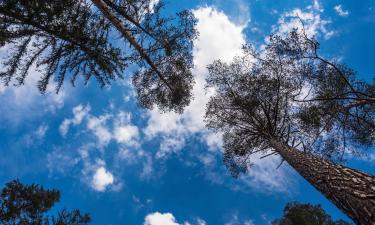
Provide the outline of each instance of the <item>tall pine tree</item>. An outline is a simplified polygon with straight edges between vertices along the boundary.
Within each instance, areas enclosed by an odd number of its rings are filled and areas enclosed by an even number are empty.
[[[263,51],[259,52],[248,46],[244,48],[243,55],[236,58],[229,64],[218,61],[209,66],[208,86],[216,88],[216,94],[209,101],[206,113],[206,121],[208,127],[224,132],[224,162],[235,177],[248,170],[253,154],[266,156],[278,155],[332,202],[358,224],[375,224],[375,177],[336,163],[332,160],[341,161],[346,152],[373,146],[375,127],[373,126],[375,114],[373,85],[357,81],[354,72],[339,64],[315,57],[307,57],[308,53],[317,51],[315,45],[301,32],[295,30],[286,36],[272,35]]]

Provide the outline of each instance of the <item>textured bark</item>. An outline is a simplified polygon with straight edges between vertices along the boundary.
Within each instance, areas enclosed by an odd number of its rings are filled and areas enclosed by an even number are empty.
[[[334,163],[328,160],[325,160],[311,154],[302,152],[292,148],[276,139],[271,139],[270,142],[271,146],[302,176],[325,196],[358,225],[375,225],[375,177],[365,173],[340,165]]]

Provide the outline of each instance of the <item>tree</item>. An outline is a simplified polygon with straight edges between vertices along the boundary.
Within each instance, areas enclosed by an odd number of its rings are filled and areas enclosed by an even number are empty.
[[[81,214],[79,210],[68,211],[64,209],[55,216],[46,215],[53,206],[55,202],[59,201],[60,197],[60,192],[56,190],[46,190],[42,187],[34,184],[30,185],[24,185],[17,180],[13,180],[5,185],[1,192],[0,199],[0,220],[1,224],[10,225],[47,225],[51,224],[56,225],[84,225],[89,223],[91,219],[88,214]]]
[[[375,224],[375,177],[336,163],[330,160],[340,160],[348,149],[355,149],[356,145],[362,148],[372,146],[375,140],[373,121],[375,114],[374,102],[370,100],[365,104],[356,104],[357,99],[348,98],[344,100],[331,98],[341,91],[346,92],[349,84],[354,87],[362,87],[361,91],[369,96],[373,96],[372,86],[363,82],[357,82],[351,70],[343,70],[344,66],[336,67],[341,69],[343,77],[332,70],[330,64],[320,60],[306,59],[303,55],[308,47],[305,42],[293,42],[297,34],[296,30],[285,37],[274,35],[270,37],[267,45],[263,52],[258,52],[249,46],[245,46],[243,55],[235,58],[231,64],[216,61],[208,67],[209,73],[207,80],[207,86],[216,88],[216,93],[209,101],[206,111],[206,121],[208,127],[223,132],[224,148],[224,162],[234,177],[246,172],[251,164],[251,156],[259,155],[263,158],[272,155],[280,155],[282,160],[286,162],[355,222],[359,224]],[[323,93],[327,95],[327,100],[320,100],[308,102],[300,101],[309,98],[318,96]],[[298,50],[292,51],[284,46],[294,46]]]
[[[322,209],[320,205],[303,204],[295,202],[291,202],[286,204],[283,214],[282,218],[273,221],[271,225],[330,225],[350,225],[343,220],[339,220],[335,221]]]
[[[133,79],[133,83],[137,90],[139,102],[146,107],[151,108],[154,103],[158,104],[162,110],[168,110],[173,109],[181,112],[184,106],[189,104],[191,97],[191,91],[193,84],[193,77],[191,73],[192,63],[192,41],[197,34],[194,28],[196,21],[191,12],[185,11],[178,14],[179,20],[178,22],[159,16],[164,3],[160,2],[154,7],[151,8],[153,0],[119,0],[115,1],[107,0],[91,0],[102,13],[112,24],[116,28],[135,51],[135,60],[139,65],[145,69],[137,72]]]
[[[183,107],[189,104],[193,82],[193,77],[190,70],[192,66],[192,42],[197,34],[195,28],[196,21],[191,12],[185,11],[178,14],[177,18],[168,18],[162,15],[163,2],[153,7],[151,0],[108,0],[104,1],[66,0],[62,1],[58,0],[47,1],[35,0],[5,0],[0,2],[0,47],[11,47],[4,63],[4,68],[0,73],[0,78],[6,86],[13,82],[17,85],[23,85],[31,67],[35,65],[43,74],[38,84],[39,89],[43,94],[51,80],[57,81],[56,91],[59,91],[66,77],[70,75],[73,86],[79,74],[87,84],[92,75],[96,78],[101,87],[108,85],[114,80],[123,77],[124,70],[130,65],[137,64],[139,69],[134,73],[133,82],[137,90],[139,103],[144,107],[152,108],[155,103],[161,110],[169,110],[182,111]],[[122,35],[124,42],[118,42],[113,36],[113,27]],[[92,7],[92,3],[98,6],[99,12]]]

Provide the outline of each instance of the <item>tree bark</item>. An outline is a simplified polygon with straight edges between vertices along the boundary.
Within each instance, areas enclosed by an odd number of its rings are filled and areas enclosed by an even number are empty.
[[[375,177],[365,173],[340,165],[336,164],[331,161],[320,158],[309,153],[302,152],[287,145],[275,138],[271,138],[270,143],[274,150],[278,152],[282,157],[286,161],[303,177],[333,203],[343,212],[354,221],[357,225],[375,225]]]

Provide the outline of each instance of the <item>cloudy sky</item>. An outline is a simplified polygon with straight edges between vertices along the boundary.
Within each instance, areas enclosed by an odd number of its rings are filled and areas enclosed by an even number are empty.
[[[41,97],[35,85],[39,75],[35,70],[29,77],[25,86],[18,88],[0,86],[0,179],[1,185],[15,178],[27,183],[38,183],[48,188],[55,188],[61,190],[62,198],[57,207],[78,208],[92,215],[94,225],[136,225],[140,224],[151,225],[258,225],[267,224],[281,215],[283,207],[288,201],[298,201],[319,204],[335,218],[348,219],[286,164],[276,169],[281,160],[277,156],[264,159],[253,158],[254,165],[247,174],[237,179],[232,178],[222,163],[221,146],[221,136],[205,128],[203,118],[205,107],[211,92],[203,89],[205,84],[206,66],[215,59],[221,59],[228,62],[240,52],[241,45],[251,43],[260,48],[265,42],[267,35],[276,32],[283,33],[300,24],[294,16],[298,15],[305,21],[307,34],[316,36],[321,44],[321,52],[324,56],[342,61],[358,72],[360,79],[371,80],[375,73],[375,0],[352,1],[262,0],[168,0],[167,14],[190,8],[198,19],[197,27],[200,37],[195,42],[193,53],[195,67],[193,72],[195,76],[194,99],[182,114],[168,113],[161,114],[158,110],[146,110],[138,107],[128,79],[116,83],[109,88],[101,90],[93,79],[86,88],[79,84],[75,89],[66,83],[60,95],[49,93]],[[357,160],[347,160],[350,166],[375,174],[374,154],[370,153]]]

